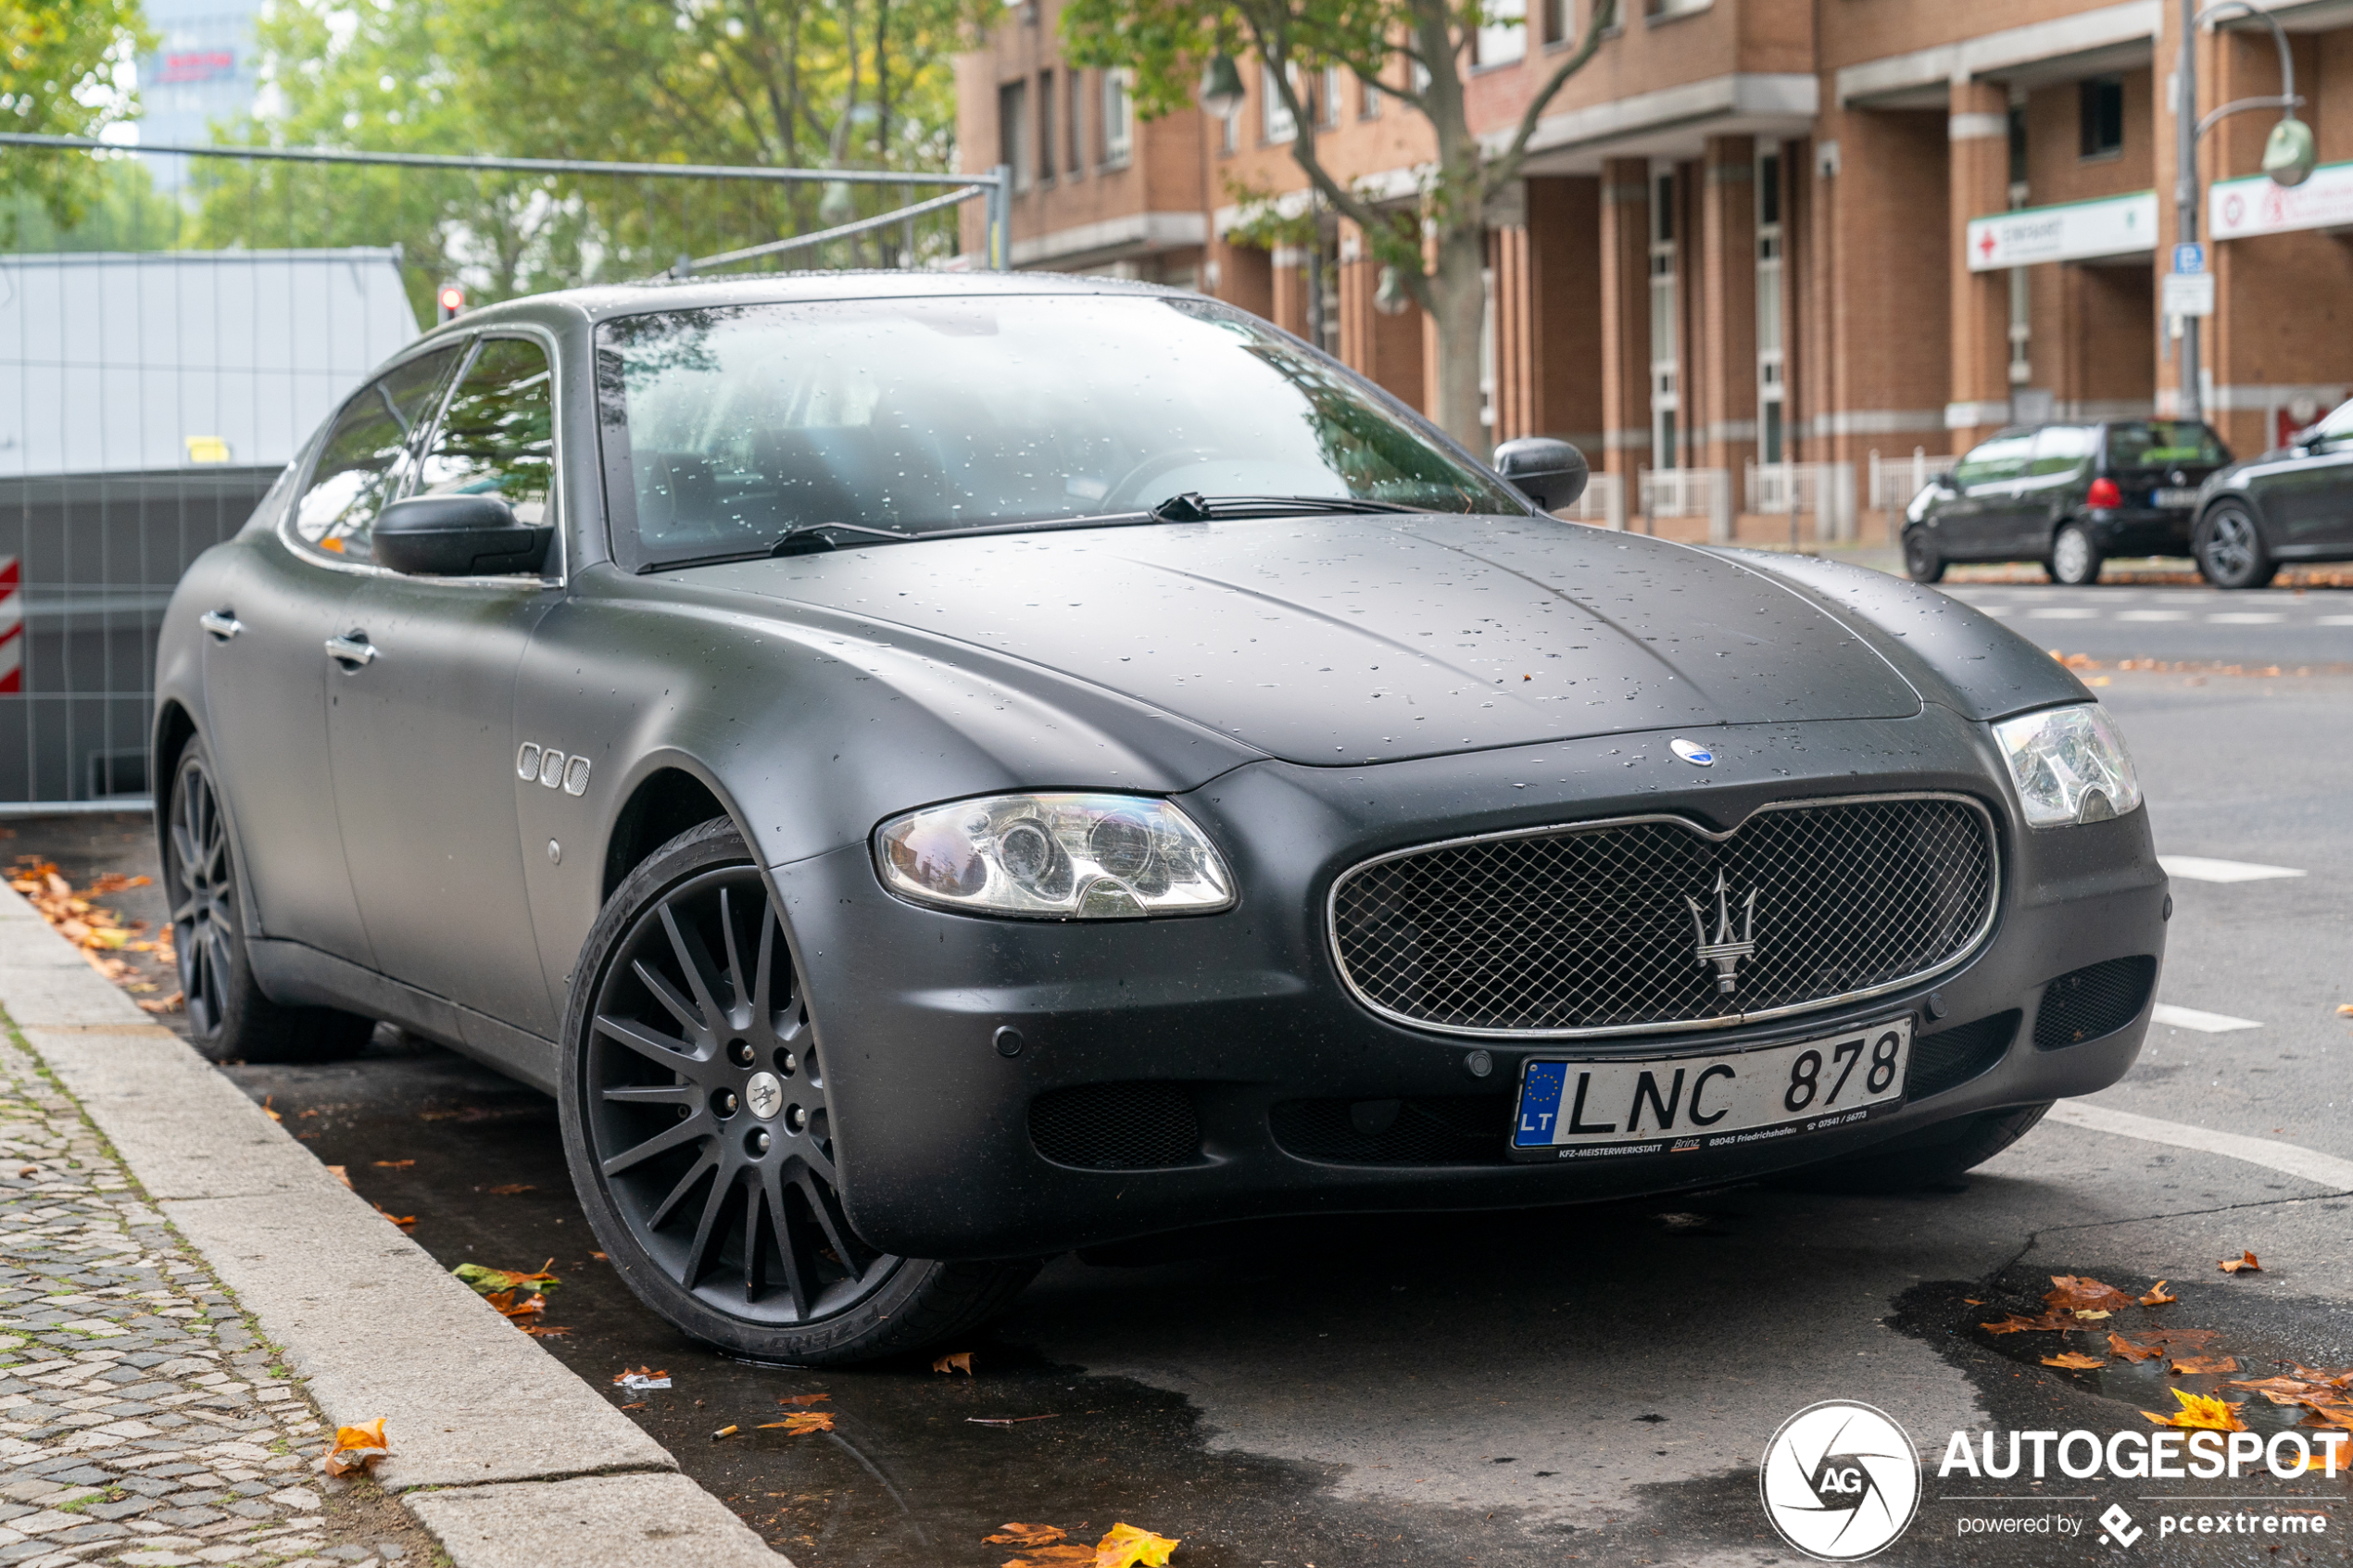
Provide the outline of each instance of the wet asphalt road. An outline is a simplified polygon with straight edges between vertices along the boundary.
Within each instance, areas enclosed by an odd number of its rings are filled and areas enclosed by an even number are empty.
[[[2258,1165],[2047,1123],[1956,1192],[1840,1198],[1754,1187],[1536,1214],[1270,1223],[1055,1261],[974,1352],[971,1378],[916,1363],[829,1373],[739,1366],[686,1341],[636,1304],[602,1264],[571,1196],[550,1102],[449,1053],[386,1030],[353,1063],[227,1070],[364,1195],[403,1216],[436,1258],[560,1273],[546,1347],[598,1386],[643,1363],[673,1374],[671,1392],[612,1393],[696,1475],[805,1568],[1004,1562],[981,1537],[1002,1521],[1050,1522],[1088,1539],[1119,1519],[1186,1539],[1178,1564],[1795,1563],[1757,1506],[1756,1456],[1779,1423],[1816,1399],[1861,1399],[1892,1413],[1932,1459],[1919,1515],[1885,1563],[2070,1563],[2120,1558],[2091,1520],[2119,1502],[2149,1532],[2128,1555],[2159,1562],[2347,1562],[2353,1483],[1940,1480],[1932,1463],[1953,1429],[2146,1429],[2139,1412],[2218,1382],[2117,1362],[2085,1373],[2044,1367],[2059,1336],[1982,1333],[2004,1311],[2035,1311],[2051,1274],[2087,1273],[2136,1294],[2169,1277],[2181,1302],[2121,1312],[2110,1326],[2211,1329],[2249,1376],[2282,1361],[2353,1366],[2353,1200]],[[2162,850],[2307,872],[2230,884],[2181,880],[2160,1001],[2259,1023],[2220,1034],[2160,1025],[2134,1073],[2098,1103],[2353,1157],[2353,1022],[2334,1010],[2353,998],[2353,676],[2115,671],[2114,659],[2349,668],[2353,654],[2353,593],[2230,596],[2262,609],[2207,611],[2205,590],[2128,589],[2141,608],[2183,608],[2183,620],[2087,621],[2051,645],[2086,653],[2138,756]],[[141,823],[17,823],[0,855],[38,847],[76,879],[147,853]],[[2158,1537],[2156,1518],[2190,1496],[2216,1513],[2287,1499],[2331,1521],[2323,1537]],[[789,1395],[824,1392],[838,1424],[830,1437],[751,1431]],[[1958,596],[2044,609],[2117,591],[1969,584]],[[2292,656],[2261,640],[2280,623],[2197,619],[2278,609],[2315,641]],[[1960,1535],[1964,1520],[2075,1523],[2082,1534]],[[497,1421],[529,1421],[484,1390],[452,1390]],[[2265,1261],[2261,1275],[2225,1277],[2214,1263],[2250,1248]],[[2261,1430],[2287,1414],[2253,1400],[2246,1414]],[[2095,648],[2086,626],[2125,638]]]

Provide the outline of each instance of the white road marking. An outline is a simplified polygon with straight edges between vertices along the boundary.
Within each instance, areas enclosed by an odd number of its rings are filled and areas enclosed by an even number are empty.
[[[2263,1027],[2259,1022],[2167,1004],[2158,1004],[2152,1010],[2152,1022],[2205,1033],[2219,1034]]]
[[[2307,874],[2305,871],[2271,865],[2192,856],[2159,856],[2159,862],[2170,877],[2214,883],[2233,883],[2281,878],[2300,878]]]
[[[2353,626],[2353,615],[2335,615],[2317,618],[2316,623],[2324,626]]]
[[[2208,615],[2207,620],[2209,623],[2229,624],[2267,624],[2279,622],[2286,619],[2283,614],[2269,612],[2221,612]]]
[[[2279,1141],[2221,1132],[2184,1123],[2142,1116],[2075,1099],[2057,1103],[2047,1115],[2049,1121],[2084,1129],[2221,1155],[2298,1177],[2334,1191],[2353,1191],[2353,1160]]]
[[[2188,619],[2188,612],[2174,610],[2125,610],[2118,613],[2115,618],[2120,621],[2139,622],[2162,622],[2184,621]]]
[[[2076,621],[2096,619],[2103,613],[2096,608],[2066,607],[2034,608],[2027,613],[2030,619]]]

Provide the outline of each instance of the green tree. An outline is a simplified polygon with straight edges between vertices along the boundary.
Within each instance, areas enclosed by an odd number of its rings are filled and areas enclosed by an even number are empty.
[[[1520,174],[1536,123],[1569,79],[1590,60],[1617,17],[1617,0],[1597,0],[1583,35],[1535,88],[1513,131],[1495,146],[1482,141],[1468,120],[1465,86],[1466,59],[1479,29],[1516,20],[1494,14],[1491,0],[1074,0],[1062,15],[1067,52],[1076,64],[1133,69],[1139,113],[1151,117],[1190,106],[1200,70],[1215,56],[1243,48],[1259,57],[1297,127],[1291,156],[1321,198],[1362,229],[1376,258],[1390,268],[1435,324],[1438,347],[1436,420],[1443,429],[1474,450],[1484,450],[1488,439],[1479,420],[1478,352],[1484,317],[1485,210],[1490,196]],[[1425,119],[1435,156],[1423,169],[1416,210],[1387,209],[1331,174],[1318,155],[1315,107],[1306,87],[1327,65],[1340,67]]]
[[[135,100],[127,88],[132,62],[151,43],[136,0],[0,0],[0,128],[29,132],[91,137],[136,113]],[[104,182],[99,161],[73,154],[12,148],[0,157],[0,191],[36,201],[57,229],[73,226]],[[15,244],[21,204],[12,201],[0,216],[0,229]]]

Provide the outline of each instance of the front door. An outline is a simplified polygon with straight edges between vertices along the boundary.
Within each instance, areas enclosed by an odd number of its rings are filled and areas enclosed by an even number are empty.
[[[2273,539],[2282,558],[2337,554],[2353,548],[2353,403],[2347,403],[2324,419],[2308,442],[2307,455],[2275,465],[2269,473],[2250,477],[2272,528]]]
[[[381,972],[534,1035],[552,1038],[557,1022],[538,965],[516,833],[514,677],[535,624],[561,595],[555,583],[532,576],[489,579],[376,575],[345,607],[348,652],[330,678],[329,739],[343,838],[361,915]],[[482,342],[459,376],[418,464],[414,494],[497,494],[530,524],[555,520],[549,358],[535,339],[492,337]]]
[[[2087,467],[2098,447],[2097,427],[2052,424],[2037,432],[2027,470],[2014,486],[2007,521],[2003,553],[2013,558],[2047,559],[2058,525],[2082,493]]]

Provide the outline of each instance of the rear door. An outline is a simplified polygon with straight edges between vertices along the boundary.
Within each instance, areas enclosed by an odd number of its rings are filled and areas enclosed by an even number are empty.
[[[2018,483],[2007,516],[2006,551],[2017,558],[2046,558],[2057,527],[2082,495],[2088,480],[2087,470],[2098,447],[2098,428],[2090,426],[2053,425],[2038,430],[2025,473]]]
[[[535,625],[560,596],[560,559],[551,555],[548,577],[439,578],[382,574],[369,579],[346,607],[348,635],[369,655],[341,663],[331,675],[329,741],[346,856],[378,969],[396,979],[536,1035],[552,1037],[557,1025],[538,966],[517,838],[515,673]],[[497,494],[527,523],[556,521],[550,350],[534,336],[490,336],[477,343],[422,452],[413,494]]]
[[[2013,518],[2019,482],[2023,479],[2031,457],[2033,434],[2031,431],[2006,431],[1971,450],[1954,469],[1955,499],[1939,511],[1939,549],[1946,558],[1955,560],[2004,558],[2017,532]]]

